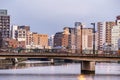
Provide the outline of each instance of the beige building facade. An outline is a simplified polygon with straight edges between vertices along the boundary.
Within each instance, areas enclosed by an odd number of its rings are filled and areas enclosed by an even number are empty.
[[[111,34],[112,36],[111,31],[112,29],[115,24],[115,22],[114,21],[110,21],[108,22],[99,22],[97,23],[98,37],[98,45],[97,43],[98,47],[98,50],[103,50],[104,48],[104,46],[111,45]]]
[[[27,38],[26,43],[27,41],[26,45],[27,43],[26,48],[30,48],[35,49],[36,48],[41,49],[48,48],[48,35],[46,34],[41,34],[30,32],[29,32],[27,36]]]

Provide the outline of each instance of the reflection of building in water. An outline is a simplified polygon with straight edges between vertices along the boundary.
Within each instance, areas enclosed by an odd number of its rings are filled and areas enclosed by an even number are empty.
[[[120,64],[116,62],[102,62],[98,63],[97,61],[95,68],[95,74],[116,74],[114,75],[119,74],[120,74]]]
[[[0,69],[22,69],[32,67],[45,66],[51,65],[48,63],[20,63],[18,64],[13,65],[11,64],[0,64]]]

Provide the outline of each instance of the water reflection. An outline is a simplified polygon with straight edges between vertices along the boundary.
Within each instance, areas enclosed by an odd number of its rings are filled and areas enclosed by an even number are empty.
[[[119,80],[120,78],[120,76],[118,75],[79,75],[78,78],[78,80]]]
[[[80,75],[79,77],[78,75],[78,80],[86,80],[85,77],[85,75]]]
[[[5,68],[0,70],[0,74],[45,74],[43,75],[48,74],[52,74],[59,75],[57,74],[63,75],[61,74],[67,75],[72,74],[73,75],[77,75],[81,73],[81,69],[80,71],[81,67],[79,62],[79,64],[71,63],[73,64],[69,63],[59,64],[52,65],[48,63],[42,64],[44,63],[40,64],[42,63],[26,63],[28,64],[24,63],[20,63],[22,64],[17,64],[13,66],[13,65],[9,67],[7,67],[8,69]]]
[[[14,65],[10,64],[0,64],[0,69],[22,69],[31,67],[44,66],[48,66],[52,64],[48,63],[41,63],[43,64],[39,63],[26,63],[27,61],[24,63],[19,63]]]
[[[7,64],[9,65],[0,65],[1,69],[0,70],[0,80],[119,80],[120,78],[120,74],[115,75],[111,74],[112,75],[106,74],[99,74],[91,75],[85,74],[81,74],[81,67],[80,63],[70,63],[58,64],[52,65],[48,63],[40,64],[42,63],[21,63],[19,64],[13,65]],[[103,73],[107,71],[107,69],[111,69],[111,65],[113,69],[114,66],[114,68],[119,69],[120,64],[116,63],[96,63],[96,66],[97,72],[101,72],[102,69],[104,69]],[[108,68],[109,66],[110,68]]]
[[[112,63],[108,62],[110,63],[101,62],[100,63],[96,63],[95,70],[95,74],[117,74],[115,75],[119,74],[120,76],[120,64],[116,62],[117,63],[110,62]]]

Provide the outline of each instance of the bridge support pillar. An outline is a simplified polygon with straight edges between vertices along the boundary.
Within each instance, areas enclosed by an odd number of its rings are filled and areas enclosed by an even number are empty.
[[[81,66],[81,73],[85,74],[89,73],[87,74],[91,73],[94,74],[95,72],[95,62],[91,61],[82,61]]]

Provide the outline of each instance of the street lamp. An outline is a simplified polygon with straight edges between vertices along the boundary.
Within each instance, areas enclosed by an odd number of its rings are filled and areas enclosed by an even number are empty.
[[[93,54],[95,54],[95,23],[91,23],[92,26],[93,24]]]

